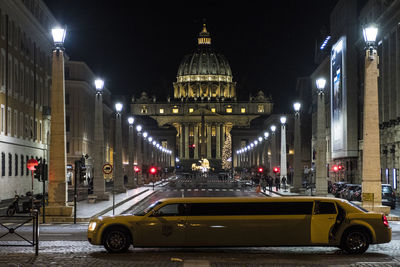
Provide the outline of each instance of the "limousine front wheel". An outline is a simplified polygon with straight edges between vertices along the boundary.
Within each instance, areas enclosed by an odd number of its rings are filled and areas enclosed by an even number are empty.
[[[131,241],[130,235],[128,231],[122,227],[113,227],[108,229],[107,229],[104,235],[103,242],[103,244],[107,251],[111,253],[122,253],[128,251],[129,247],[130,247]]]
[[[368,249],[369,245],[369,238],[366,232],[361,229],[352,229],[345,233],[345,234],[342,241],[341,247],[347,252],[351,254],[359,254],[363,253]]]

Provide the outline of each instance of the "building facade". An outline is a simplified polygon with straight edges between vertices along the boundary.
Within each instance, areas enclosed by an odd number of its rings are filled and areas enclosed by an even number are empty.
[[[81,182],[86,186],[89,180],[93,177],[93,160],[97,157],[94,154],[94,143],[95,127],[94,123],[95,119],[95,103],[96,89],[93,82],[97,78],[85,62],[77,61],[65,61],[65,88],[66,126],[67,171],[68,184],[72,185],[74,176],[74,162],[81,159],[81,157],[85,157],[86,173],[86,180]],[[114,119],[110,92],[105,86],[102,91],[103,107],[104,152],[106,162],[112,162],[114,142]]]
[[[273,105],[270,98],[265,96],[261,90],[256,97],[250,97],[249,101],[239,101],[236,96],[236,84],[233,79],[231,68],[226,58],[214,50],[211,44],[211,36],[204,25],[198,37],[197,47],[193,53],[184,56],[177,73],[177,80],[173,83],[174,91],[173,98],[168,97],[167,101],[158,101],[155,97],[150,98],[144,92],[139,99],[132,98],[131,111],[134,116],[147,116],[157,121],[158,128],[175,128],[177,134],[174,141],[163,140],[166,146],[174,152],[172,159],[179,158],[182,166],[188,166],[199,161],[199,159],[206,158],[214,168],[221,168],[221,164],[228,161],[232,162],[232,141],[231,132],[232,128],[239,127],[249,129],[251,121],[258,117],[270,115]],[[229,151],[227,155],[224,151]]]
[[[56,20],[42,1],[25,0],[21,1],[4,0],[0,2],[0,154],[0,200],[12,198],[15,193],[24,194],[31,189],[31,174],[25,166],[29,158],[42,159],[48,159],[50,122],[49,95],[51,83],[51,62],[50,58],[53,45],[49,29],[56,24]],[[34,179],[34,193],[41,193],[41,184]]]

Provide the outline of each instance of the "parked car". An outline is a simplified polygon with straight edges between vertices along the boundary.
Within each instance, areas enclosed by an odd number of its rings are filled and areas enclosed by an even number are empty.
[[[396,207],[396,196],[395,192],[390,184],[382,184],[382,205],[390,206],[393,209],[397,208]]]
[[[332,193],[335,197],[339,197],[340,196],[340,192],[343,187],[348,183],[346,182],[335,182],[332,186]]]
[[[357,189],[362,187],[361,186],[360,184],[346,184],[342,189],[340,192],[340,198],[342,198],[348,200],[352,200],[352,196]]]
[[[393,209],[397,208],[396,207],[396,197],[395,192],[389,184],[382,184],[382,205],[390,206]],[[361,185],[359,189],[358,187],[354,192],[351,198],[352,201],[362,201],[362,190]]]

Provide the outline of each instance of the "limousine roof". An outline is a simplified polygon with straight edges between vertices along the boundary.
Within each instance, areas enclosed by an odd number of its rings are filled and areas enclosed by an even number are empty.
[[[196,197],[174,198],[166,198],[158,200],[161,202],[165,202],[172,203],[170,202],[179,203],[199,203],[197,202],[206,203],[210,203],[214,202],[218,203],[225,202],[231,202],[235,203],[242,202],[278,202],[301,201],[310,201],[321,200],[319,201],[327,200],[343,202],[347,202],[346,200],[330,197],[313,197],[295,196],[293,197]]]

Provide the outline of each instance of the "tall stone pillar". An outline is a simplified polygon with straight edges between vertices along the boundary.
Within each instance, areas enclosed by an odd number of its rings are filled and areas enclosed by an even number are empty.
[[[94,162],[93,185],[93,195],[97,197],[97,200],[109,200],[109,195],[105,193],[105,183],[102,169],[104,164],[104,136],[103,113],[103,107],[102,94],[100,90],[96,93],[95,100],[95,120],[94,139],[93,156]]]
[[[181,123],[179,126],[179,155],[180,159],[183,159],[184,158],[184,154],[183,145],[184,147],[183,140],[184,142],[183,137],[183,127]]]
[[[272,131],[271,138],[271,164],[270,175],[273,176],[274,176],[273,168],[276,167],[277,167],[277,157],[278,153],[277,148],[276,135],[275,131]]]
[[[195,124],[194,127],[194,142],[195,146],[194,151],[194,159],[199,159],[199,137],[198,133],[199,129],[198,128],[198,124]]]
[[[134,149],[135,151],[134,144],[134,135],[135,135],[133,123],[129,125],[128,142],[128,154],[129,158],[128,177],[128,182],[127,187],[130,188],[135,188],[137,187],[135,178],[134,165]]]
[[[64,68],[64,55],[62,50],[54,50],[52,57],[52,73],[51,108],[50,155],[49,164],[49,176],[48,193],[49,205],[46,209],[46,214],[52,216],[71,216],[74,208],[67,206],[67,190],[66,167],[66,143],[65,120],[65,91]]]
[[[295,127],[294,128],[294,152],[295,150],[294,159],[294,171],[293,184],[293,188],[290,190],[294,192],[299,192],[302,187],[302,173],[303,173],[301,164],[302,160],[301,145],[301,128],[300,113],[299,111],[295,113],[294,120]]]
[[[379,59],[375,48],[366,49],[365,62],[364,91],[363,138],[363,148],[362,171],[362,183],[363,197],[368,197],[373,195],[373,200],[363,199],[363,205],[366,209],[384,212],[388,214],[391,208],[382,206],[381,185],[380,171],[381,167],[380,160],[380,144],[379,121],[378,88],[378,83],[377,83],[379,75],[378,65]]]
[[[121,113],[117,112],[116,114],[115,127],[115,149],[114,166],[113,170],[114,176],[114,190],[118,193],[125,192],[123,173],[122,158],[122,121],[122,117]]]
[[[287,164],[286,137],[286,126],[284,121],[281,125],[281,152],[280,154],[281,158],[280,163],[281,179],[285,177],[285,178],[287,182]]]
[[[210,159],[212,158],[211,147],[211,125],[209,124],[207,124],[207,158]]]
[[[316,189],[316,195],[321,196],[326,196],[328,192],[327,191],[327,181],[326,158],[326,123],[325,114],[325,96],[323,91],[319,91],[317,96],[318,100],[317,105],[317,139],[316,170],[316,179],[315,183]]]
[[[219,123],[216,126],[216,159],[221,159],[221,127]]]
[[[142,135],[141,131],[137,131],[136,142],[136,159],[137,165],[140,170],[137,174],[137,184],[139,185],[143,185],[143,163],[142,144]]]
[[[189,125],[187,122],[185,125],[184,123],[184,128],[185,132],[184,137],[185,141],[185,145],[183,146],[185,146],[184,151],[185,149],[185,159],[189,159],[190,158],[189,153]]]

